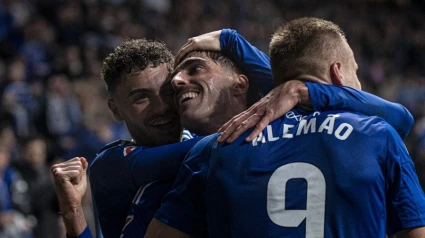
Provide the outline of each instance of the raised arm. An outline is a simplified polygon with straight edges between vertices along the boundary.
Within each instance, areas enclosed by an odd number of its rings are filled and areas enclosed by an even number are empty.
[[[307,86],[312,104],[314,110],[331,110],[336,109],[357,112],[370,116],[377,116],[382,118],[390,124],[398,133],[402,139],[406,138],[413,125],[414,120],[411,114],[406,108],[399,104],[390,102],[372,94],[354,89],[349,87],[345,87],[315,83],[305,82]]]
[[[92,237],[85,218],[81,202],[86,190],[87,184],[86,169],[87,171],[88,164],[85,158],[77,157],[68,161],[53,165],[51,169],[55,184],[55,188],[59,203],[59,206],[66,229],[67,237],[92,238]]]
[[[223,29],[220,36],[220,44],[222,53],[233,60],[244,72],[247,76],[250,83],[250,87],[258,88],[263,97],[274,88],[274,83],[272,75],[269,57],[246,40],[235,30],[227,29]]]
[[[249,79],[250,86],[255,94],[252,97],[263,96],[269,92],[274,88],[274,82],[272,78],[270,62],[268,56],[244,39],[236,30],[228,29],[221,30],[208,33],[188,39],[187,43],[181,48],[176,57],[175,65],[179,64],[184,57],[189,53],[196,50],[207,51],[221,51],[221,53],[228,57],[240,67]],[[260,98],[254,98],[258,100]]]
[[[252,132],[246,139],[246,141],[251,141],[271,122],[284,115],[295,106],[304,106],[313,107],[314,110],[332,110],[337,109],[358,112],[371,116],[378,116],[387,121],[390,125],[394,127],[401,137],[405,138],[413,125],[413,117],[404,107],[399,104],[389,102],[372,94],[350,88],[331,85],[307,82],[303,82],[299,80],[292,80],[275,88],[267,95],[247,110],[237,115],[224,125],[219,131],[223,133],[219,139],[220,142],[225,140],[230,143],[232,142],[248,129],[255,126],[255,128]]]

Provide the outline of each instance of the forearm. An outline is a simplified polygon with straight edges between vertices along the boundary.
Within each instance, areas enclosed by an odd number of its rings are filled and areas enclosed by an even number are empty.
[[[62,218],[64,222],[66,230],[67,235],[70,237],[77,237],[81,234],[83,233],[87,226],[87,224],[82,207],[83,206],[79,206],[79,207],[72,209],[67,209],[60,214],[62,214]]]
[[[144,237],[145,238],[190,238],[191,236],[172,227],[171,227],[164,223],[154,218],[149,225],[146,233]]]
[[[425,227],[419,227],[417,228],[409,229],[401,231],[397,233],[390,237],[393,238],[421,238],[425,237]]]

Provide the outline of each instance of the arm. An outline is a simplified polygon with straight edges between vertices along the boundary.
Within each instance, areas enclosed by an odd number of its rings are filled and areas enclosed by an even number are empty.
[[[174,232],[170,227],[178,230],[185,234],[196,237],[200,237],[206,233],[205,209],[204,202],[205,184],[209,166],[210,150],[211,146],[215,142],[217,135],[212,135],[204,139],[194,146],[181,166],[174,184],[172,188],[165,197],[162,205],[155,214],[155,218],[149,226],[145,237],[167,237],[168,232]],[[164,234],[164,236],[154,236],[157,234]],[[163,230],[156,230],[158,229],[165,229]]]
[[[247,41],[240,35],[238,34],[236,30],[227,29],[223,29],[220,35],[220,42],[221,52],[226,56],[233,60],[244,72],[248,78],[250,83],[250,88],[258,89],[262,97],[271,91],[274,87],[274,83],[271,71],[270,61],[268,56]]]
[[[149,225],[146,235],[143,237],[148,238],[190,238],[191,236],[164,223],[154,218]]]
[[[425,227],[419,227],[421,228],[416,228],[404,230],[397,233],[392,237],[394,238],[421,238],[425,237]]]
[[[369,116],[377,116],[382,118],[395,128],[396,130],[403,139],[406,138],[413,125],[413,118],[409,111],[400,104],[390,102],[383,99],[372,94],[354,89],[349,87],[342,87],[315,83],[305,82],[308,88],[312,105],[314,110],[335,110],[333,109],[345,110],[362,113]]]
[[[90,238],[92,237],[85,218],[81,202],[86,190],[87,184],[86,169],[87,171],[88,163],[84,158],[77,157],[59,164],[52,165],[52,173],[54,178],[56,194],[57,195],[62,216],[68,237]]]
[[[391,127],[387,125],[387,139],[386,160],[385,160],[387,192],[386,202],[387,218],[387,232],[390,237],[395,234],[396,237],[423,237],[425,226],[425,195],[419,183],[415,170],[413,162],[408,153],[401,139]]]
[[[158,147],[141,149],[137,149],[130,154],[132,161],[130,165],[130,172],[134,182],[138,186],[158,180],[169,180],[174,179],[182,162],[187,154],[194,145],[204,137],[197,137],[186,141]],[[143,174],[143,176],[139,175]]]
[[[250,87],[249,98],[253,98],[250,102],[257,100],[274,88],[274,82],[272,77],[271,68],[268,56],[253,46],[234,30],[227,29],[211,32],[188,39],[188,41],[179,51],[176,57],[175,65],[178,65],[186,55],[192,51],[198,50],[205,51],[221,51],[222,54],[228,57],[239,66],[249,79]]]
[[[225,140],[229,143],[233,142],[238,137],[251,127],[255,126],[255,128],[246,139],[247,142],[252,141],[269,123],[282,116],[297,105],[311,107],[312,104],[314,110],[333,110],[337,109],[358,112],[371,116],[379,116],[385,120],[396,129],[402,138],[405,138],[413,125],[413,118],[410,113],[404,107],[399,104],[389,102],[374,95],[347,87],[342,87],[317,83],[305,82],[298,80],[291,80],[275,88],[267,95],[247,110],[232,118],[229,122],[225,123],[219,131],[224,133],[219,139],[219,143]]]

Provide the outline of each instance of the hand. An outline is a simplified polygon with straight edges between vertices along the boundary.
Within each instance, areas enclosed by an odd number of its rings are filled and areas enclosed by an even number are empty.
[[[220,43],[220,38],[221,30],[217,31],[216,31],[208,33],[198,36],[190,38],[188,40],[186,44],[182,46],[178,53],[177,53],[174,66],[176,67],[188,53],[199,50],[202,51],[219,51],[221,50]]]
[[[255,126],[255,128],[245,140],[248,143],[258,136],[263,129],[270,123],[276,119],[286,114],[290,110],[298,104],[301,105],[310,106],[311,104],[309,97],[307,86],[302,82],[298,80],[292,80],[275,88],[268,94],[258,102],[245,111],[235,116],[228,122],[223,125],[218,131],[224,133],[218,138],[218,142],[226,141],[230,144],[251,127]]]
[[[53,165],[51,169],[54,178],[55,188],[59,202],[60,207],[62,212],[72,211],[80,207],[81,207],[81,202],[86,190],[87,186],[87,178],[86,171],[88,167],[88,163],[85,158],[81,157],[77,157],[65,162]]]

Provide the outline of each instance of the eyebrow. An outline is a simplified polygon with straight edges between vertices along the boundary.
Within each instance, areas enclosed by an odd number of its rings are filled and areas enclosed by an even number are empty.
[[[128,97],[130,97],[136,94],[141,93],[149,93],[153,92],[149,89],[143,88],[139,88],[131,90],[129,94],[128,93]]]
[[[181,69],[186,68],[191,65],[198,62],[205,62],[207,61],[203,58],[199,57],[191,57],[186,59],[177,66],[171,73],[171,78],[173,78]]]

